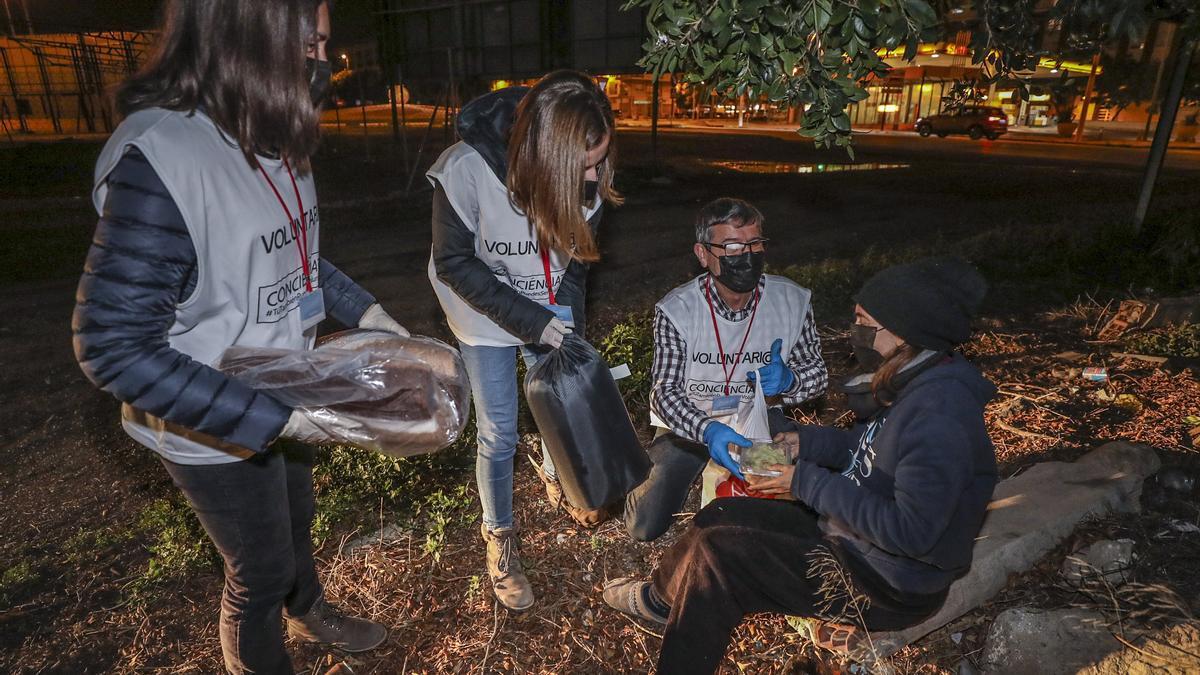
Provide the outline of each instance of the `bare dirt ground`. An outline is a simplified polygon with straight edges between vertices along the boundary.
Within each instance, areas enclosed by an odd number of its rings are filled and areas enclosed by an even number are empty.
[[[215,615],[221,581],[219,569],[167,583],[140,600],[129,589],[150,555],[136,527],[148,504],[174,494],[164,471],[119,431],[115,401],[86,382],[71,355],[69,325],[74,287],[94,218],[85,200],[96,145],[67,148],[68,161],[40,163],[25,155],[5,166],[28,166],[24,176],[0,192],[0,228],[20,243],[2,254],[0,307],[0,559],[9,591],[0,600],[0,667],[9,672],[220,672]],[[762,136],[664,135],[660,149],[666,180],[652,179],[646,135],[630,134],[624,142],[626,205],[608,215],[603,227],[604,261],[590,277],[591,334],[598,335],[690,276],[690,221],[697,207],[721,193],[756,201],[767,215],[775,266],[857,256],[867,249],[938,243],[1015,225],[1077,221],[1083,229],[1129,206],[1137,174],[1121,167],[1036,160],[863,148],[859,160],[910,165],[873,171],[802,174],[747,174],[701,166],[702,160],[832,161],[803,143]],[[482,573],[472,472],[464,467],[444,488],[466,490],[443,511],[447,534],[430,548],[425,529],[401,529],[384,541],[343,553],[330,544],[320,553],[330,596],[393,627],[392,637],[380,651],[352,661],[359,672],[636,672],[649,670],[657,652],[658,637],[603,607],[597,589],[607,577],[645,573],[686,522],[655,544],[632,543],[614,522],[586,533],[547,507],[531,470],[521,465],[516,498],[539,604],[532,612],[512,616],[495,608]],[[970,352],[1007,394],[997,405],[1019,394],[1037,402],[991,414],[992,431],[1006,476],[1042,459],[1073,459],[1105,439],[1124,438],[1155,445],[1168,463],[1197,469],[1196,455],[1184,445],[1185,416],[1200,411],[1200,389],[1194,375],[1111,358],[1114,346],[1090,342],[1100,308],[1052,287],[1029,296],[1001,292]],[[406,199],[399,151],[376,142],[368,151],[353,140],[333,138],[318,162],[326,255],[377,295],[389,310],[416,333],[449,337],[425,277],[429,243],[428,194],[418,190]],[[1195,608],[1200,607],[1197,535],[1158,531],[1167,518],[1197,519],[1194,500],[1169,504],[1150,521],[1134,516],[1105,521],[1103,531],[1132,532],[1146,551],[1137,573],[1169,585]],[[979,649],[991,616],[1015,602],[1052,599],[1053,573],[1070,543],[994,602],[896,657],[908,672],[947,670]],[[815,672],[823,668],[779,617],[756,617],[741,628],[726,663],[730,672]],[[1092,387],[1056,375],[1063,365],[1053,355],[1072,349],[1114,370],[1106,401]],[[1166,174],[1158,208],[1194,208],[1195,173]],[[844,369],[846,306],[824,314],[827,357],[835,371]],[[318,649],[296,646],[297,668],[307,668],[327,656]],[[1132,393],[1144,404],[1136,410],[1113,405],[1115,393]],[[370,516],[386,524],[410,505],[399,503]],[[819,411],[828,421],[837,417],[836,398]]]

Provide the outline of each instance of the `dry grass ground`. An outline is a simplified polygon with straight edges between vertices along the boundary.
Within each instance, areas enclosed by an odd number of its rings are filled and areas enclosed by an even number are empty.
[[[632,542],[615,520],[594,531],[582,530],[560,512],[550,511],[533,470],[522,460],[516,483],[517,511],[524,530],[523,553],[540,600],[531,611],[513,615],[496,606],[486,584],[471,473],[464,472],[453,495],[408,528],[388,528],[376,539],[351,531],[322,550],[322,570],[329,594],[347,609],[385,622],[393,631],[386,645],[373,653],[346,659],[361,673],[453,673],[496,672],[560,673],[645,672],[651,668],[660,642],[654,630],[605,608],[598,593],[604,580],[617,576],[647,573],[689,520],[685,513],[664,539],[650,544]],[[1020,319],[992,320],[966,350],[1002,390],[987,412],[1003,475],[1013,475],[1036,461],[1073,459],[1107,439],[1128,439],[1156,446],[1167,465],[1200,470],[1195,450],[1185,446],[1186,414],[1200,410],[1200,387],[1193,372],[1170,373],[1138,360],[1115,360],[1107,354],[1121,346],[1089,343],[1099,308],[1082,304],[1068,310]],[[1005,608],[1022,605],[1050,608],[1089,602],[1088,598],[1058,581],[1057,571],[1064,557],[1077,547],[1099,538],[1130,537],[1137,542],[1136,582],[1172,589],[1189,613],[1200,604],[1200,580],[1193,573],[1200,556],[1200,537],[1171,529],[1173,518],[1196,523],[1196,502],[1177,499],[1161,509],[1101,519],[1088,524],[1030,572],[1013,578],[997,599],[891,658],[898,672],[944,672],[978,656],[990,619]],[[184,581],[146,605],[94,609],[73,631],[80,645],[97,634],[120,645],[120,655],[112,664],[113,672],[216,672],[220,666],[214,614],[220,577],[208,574]],[[725,673],[838,672],[835,662],[823,662],[779,616],[756,616],[740,627],[726,660]],[[1140,637],[1137,600],[1126,597],[1118,605],[1131,641]],[[1107,385],[1085,383],[1075,370],[1085,365],[1106,365],[1111,376]],[[331,656],[318,648],[297,645],[297,662],[307,669]],[[835,368],[847,350],[844,340],[828,331],[827,353]],[[838,416],[837,400],[816,413],[829,420]],[[1139,406],[1113,404],[1122,393],[1136,396]],[[526,436],[521,450],[531,453],[537,437]],[[24,660],[17,669],[37,670],[34,660]]]
[[[615,213],[606,240],[606,265],[594,274],[591,335],[603,336],[689,273],[679,232],[651,230],[663,223],[681,223],[719,186],[765,204],[778,229],[779,257],[807,263],[819,294],[824,353],[836,375],[848,368],[844,302],[861,271],[843,265],[862,253],[862,242],[944,244],[979,234],[975,249],[996,280],[998,302],[967,351],[1002,391],[986,413],[1005,477],[1048,459],[1072,460],[1107,439],[1134,440],[1156,446],[1166,465],[1200,472],[1196,451],[1184,442],[1188,415],[1200,415],[1200,387],[1195,374],[1111,356],[1129,347],[1093,341],[1102,307],[1087,300],[1063,306],[1078,284],[1125,289],[1129,279],[1110,272],[1121,251],[1095,262],[1095,277],[1054,270],[1063,240],[1028,249],[1033,262],[1007,277],[994,249],[1019,226],[1030,229],[1115,209],[1128,178],[1105,170],[1079,177],[1054,166],[991,166],[1009,179],[978,182],[979,167],[944,163],[935,153],[914,154],[912,172],[799,179],[678,174],[675,184],[631,183],[630,204]],[[0,277],[7,290],[0,311],[18,320],[0,322],[0,386],[6,423],[0,434],[0,671],[23,673],[215,673],[221,670],[215,620],[222,577],[196,538],[161,467],[124,437],[114,422],[115,403],[83,381],[67,347],[71,294],[92,216],[80,202],[95,147],[73,148],[59,161],[32,161],[26,186],[0,194],[21,216]],[[359,672],[499,672],[560,673],[645,672],[653,665],[659,642],[653,631],[604,608],[597,593],[605,578],[646,573],[687,523],[686,514],[659,543],[635,543],[612,521],[593,533],[577,529],[564,515],[549,511],[531,467],[519,463],[515,499],[539,604],[520,616],[497,611],[486,584],[470,455],[463,452],[408,466],[403,478],[359,501],[339,502],[319,557],[329,593],[342,605],[394,627],[385,647],[351,661]],[[1197,522],[1196,500],[1179,498],[1139,515],[1115,517],[1090,524],[989,604],[892,658],[899,672],[943,672],[976,657],[992,617],[1014,604],[1057,606],[1080,600],[1058,586],[1056,569],[1079,543],[1116,534],[1137,540],[1136,581],[1170,587],[1194,612],[1200,605],[1200,535],[1171,525]],[[427,206],[385,195],[371,202],[324,203],[338,228],[326,240],[332,258],[374,290],[417,331],[442,336],[444,330],[422,275],[428,252]],[[822,661],[780,617],[758,616],[741,626],[726,660],[726,672],[836,672],[838,665]],[[348,146],[322,163],[335,194],[349,193],[376,171],[367,192],[393,193],[397,172],[382,161],[364,165]],[[702,141],[679,137],[663,143],[681,155],[685,144],[722,156],[793,154],[792,144],[749,137]],[[1187,213],[1189,176],[1171,175],[1163,201],[1173,213]],[[317,648],[294,645],[297,667],[307,670],[330,656]],[[840,419],[841,402],[835,397],[804,413],[830,424]],[[364,467],[325,480],[374,488]],[[1087,365],[1108,367],[1108,383],[1086,383],[1076,371]],[[388,536],[348,550],[340,545],[393,523]],[[1053,200],[1057,192],[1080,195],[1083,206]],[[187,560],[182,576],[155,564]],[[906,195],[904,223],[895,217],[897,194]],[[1013,280],[1039,264],[1045,278]],[[57,207],[20,200],[59,198]],[[58,186],[43,196],[40,183]]]

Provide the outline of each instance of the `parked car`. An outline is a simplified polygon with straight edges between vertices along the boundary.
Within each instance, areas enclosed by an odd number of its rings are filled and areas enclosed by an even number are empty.
[[[935,133],[939,137],[944,137],[950,134],[968,134],[974,141],[985,137],[992,141],[1008,131],[1007,115],[999,107],[979,106],[965,106],[956,110],[920,118],[915,122],[915,129],[923,138]]]

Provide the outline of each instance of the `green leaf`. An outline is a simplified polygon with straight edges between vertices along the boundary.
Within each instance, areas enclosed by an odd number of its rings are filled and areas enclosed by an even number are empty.
[[[814,26],[818,32],[824,32],[830,23],[832,16],[832,4],[831,0],[815,0],[814,5]]]
[[[839,0],[831,15],[830,23],[833,25],[841,25],[850,16],[851,10],[851,6],[843,1],[845,0]]]
[[[739,16],[749,19],[754,17],[758,12],[769,4],[770,4],[770,0],[743,0]]]
[[[865,42],[870,42],[873,36],[873,32],[868,28],[864,18],[860,15],[858,15],[853,18],[853,28],[856,35]]]
[[[726,50],[732,37],[732,27],[730,23],[722,23],[718,31],[716,37],[716,46],[718,51],[723,52]]]
[[[909,14],[916,18],[919,23],[924,26],[928,26],[937,23],[937,17],[932,7],[924,0],[906,0],[905,6]]]
[[[799,56],[795,52],[789,51],[783,51],[779,54],[784,74],[791,76],[795,68]]]
[[[673,0],[666,0],[660,3],[663,12],[668,20],[672,23],[678,24],[680,16],[679,12],[677,11]]]
[[[790,20],[789,15],[777,6],[771,6],[766,13],[766,18],[770,24],[778,28],[782,28],[787,26]]]

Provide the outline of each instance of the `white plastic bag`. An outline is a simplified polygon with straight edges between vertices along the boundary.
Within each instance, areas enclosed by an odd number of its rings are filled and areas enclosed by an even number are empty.
[[[461,433],[469,416],[470,388],[460,354],[449,345],[428,337],[401,337],[390,333],[355,329],[331,336],[314,350],[300,351],[236,347],[226,350],[218,367],[232,376],[298,410],[323,434],[322,442],[348,444],[394,456],[405,456],[430,452],[451,445]]]
[[[741,407],[733,425],[733,429],[749,440],[756,443],[771,443],[771,437],[768,418],[769,407],[760,386],[761,371],[756,379],[753,398],[748,404]],[[730,473],[710,460],[702,473],[701,507],[719,496],[728,496],[728,489],[722,489],[722,485],[729,481],[735,480]],[[740,454],[731,450],[731,457],[740,463]]]
[[[766,402],[760,384],[762,380],[762,374],[760,368],[754,388],[754,394],[750,405],[741,407],[734,430],[752,442],[771,442],[771,437],[768,420],[769,407]]]

